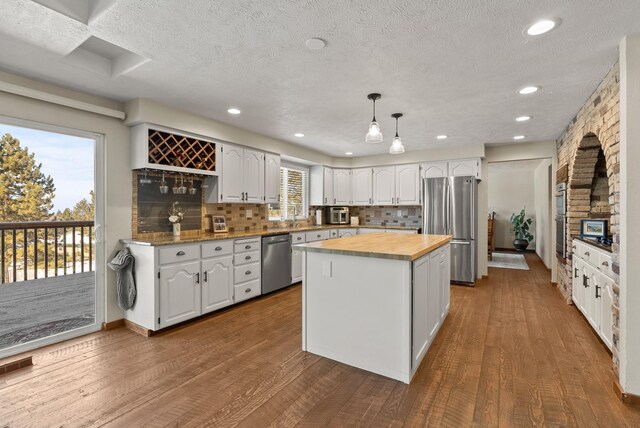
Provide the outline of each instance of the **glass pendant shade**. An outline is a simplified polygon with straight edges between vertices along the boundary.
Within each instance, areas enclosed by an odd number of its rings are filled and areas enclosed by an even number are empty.
[[[369,127],[368,133],[366,134],[365,141],[367,143],[379,143],[383,141],[383,136],[380,130],[379,124],[375,121],[372,121]]]
[[[396,136],[393,140],[389,151],[390,154],[401,154],[405,152],[405,149],[401,140],[400,137]]]

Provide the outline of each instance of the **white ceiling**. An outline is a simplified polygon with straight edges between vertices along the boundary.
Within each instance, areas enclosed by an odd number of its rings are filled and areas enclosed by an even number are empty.
[[[348,150],[357,155],[386,153],[394,133],[391,113],[403,112],[399,130],[407,151],[467,144],[511,142],[514,135],[526,134],[524,142],[556,139],[617,59],[617,47],[624,35],[640,31],[640,2],[636,0],[483,0],[392,0],[347,1],[333,0],[190,1],[120,0],[87,25],[29,0],[2,0],[0,7],[0,69],[121,101],[144,97],[340,157]],[[61,61],[92,35],[151,60],[113,79]],[[365,95],[375,91],[383,95],[377,106],[385,143],[365,146],[364,137],[372,109]],[[522,34],[525,27],[541,18],[562,18],[562,24],[552,32],[535,38]],[[304,41],[312,36],[326,39],[328,47],[319,51],[306,50]],[[521,87],[531,84],[543,86],[540,92],[525,97],[516,93]],[[231,106],[242,108],[242,115],[232,117],[225,111]],[[534,116],[528,123],[515,123],[514,118],[520,115]],[[437,134],[449,134],[448,140],[435,140]],[[301,139],[292,136],[298,131],[307,135]]]

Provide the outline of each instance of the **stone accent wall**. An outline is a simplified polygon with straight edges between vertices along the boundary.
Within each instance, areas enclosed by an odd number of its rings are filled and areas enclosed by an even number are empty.
[[[590,203],[590,210],[589,217],[592,219],[601,219],[610,220],[611,212],[611,207],[609,201],[609,195],[610,191],[609,186],[606,159],[602,150],[599,150],[591,188]]]
[[[620,243],[619,228],[620,196],[620,147],[619,64],[615,64],[601,83],[577,114],[557,141],[558,167],[558,182],[568,181],[567,234],[567,260],[559,259],[558,272],[559,289],[567,301],[571,303],[572,287],[571,277],[572,261],[572,236],[579,234],[580,219],[610,215],[610,231],[613,241],[614,272],[619,273],[618,263]],[[619,280],[615,277],[613,312],[613,362],[616,373],[618,369],[619,341]],[[606,170],[608,189],[603,189],[602,159],[599,166],[599,152],[603,153]],[[608,202],[609,212],[604,207],[604,201]],[[597,191],[592,200],[592,189]]]

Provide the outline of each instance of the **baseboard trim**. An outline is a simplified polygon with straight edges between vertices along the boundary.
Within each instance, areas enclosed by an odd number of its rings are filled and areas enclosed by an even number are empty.
[[[517,253],[522,254],[523,252],[520,252],[516,250],[513,248],[497,248],[492,252],[498,252]],[[524,251],[524,253],[534,253],[535,255],[535,249],[528,249]]]
[[[624,392],[622,388],[617,379],[613,381],[613,388],[615,393],[620,399],[624,403],[633,406],[640,407],[640,396]]]
[[[154,333],[153,331],[143,327],[139,325],[128,320],[124,320],[124,325],[129,329],[135,333],[139,334],[145,337],[151,337]]]
[[[32,356],[27,357],[23,358],[0,365],[0,376],[24,368],[28,367],[33,365]]]
[[[106,331],[121,327],[125,325],[124,320],[125,319],[118,319],[120,320],[116,320],[109,322],[103,322],[102,325],[102,330]]]
[[[557,287],[558,285],[558,283],[553,281],[550,282],[552,287]]]

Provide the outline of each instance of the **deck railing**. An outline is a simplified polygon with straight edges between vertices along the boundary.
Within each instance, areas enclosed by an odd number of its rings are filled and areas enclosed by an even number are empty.
[[[94,271],[94,221],[39,221],[30,222],[0,223],[1,284],[89,271]]]

